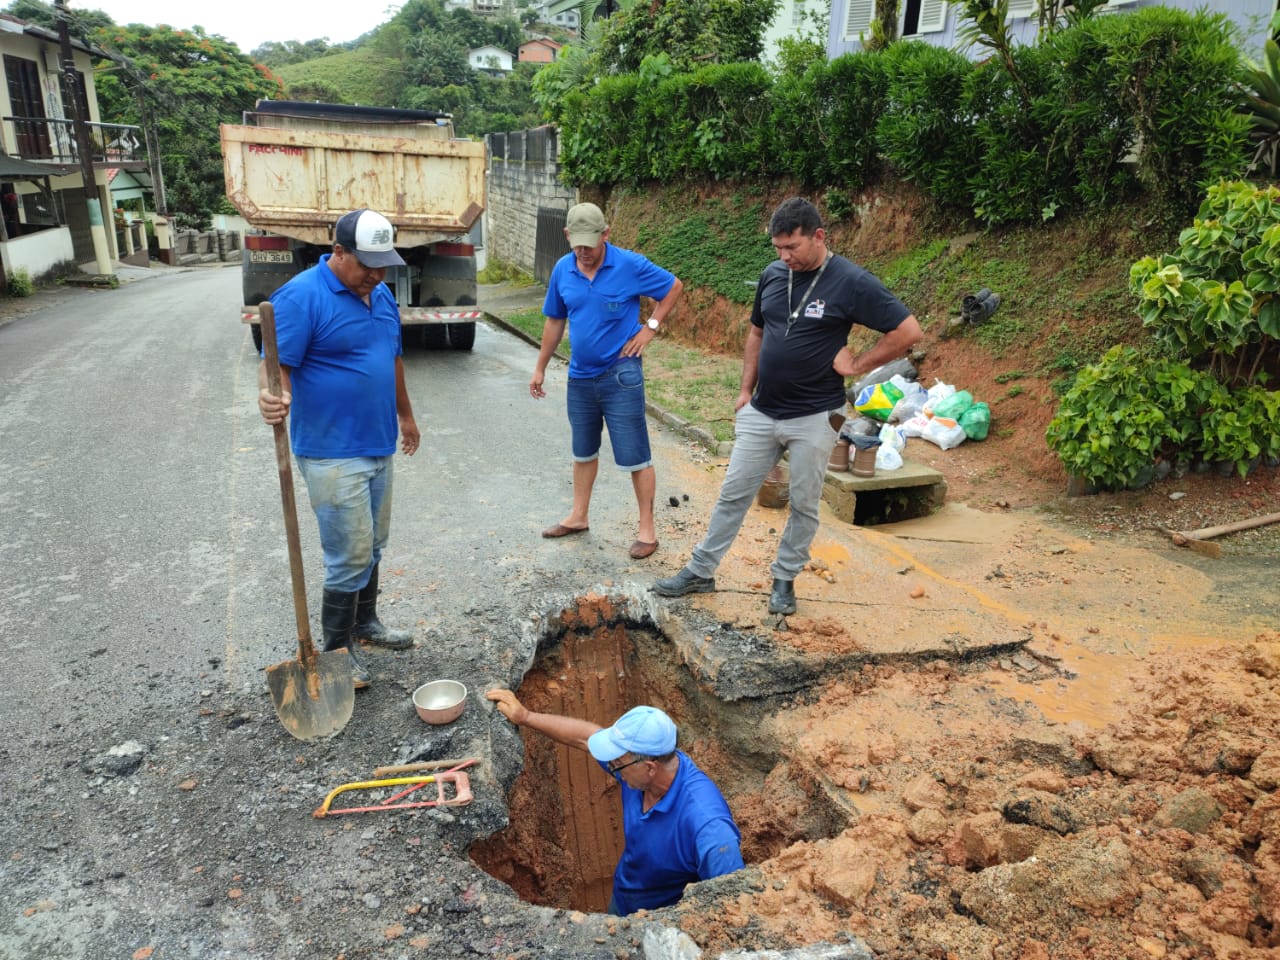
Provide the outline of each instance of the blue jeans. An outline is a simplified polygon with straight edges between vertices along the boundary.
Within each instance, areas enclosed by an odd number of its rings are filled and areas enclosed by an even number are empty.
[[[831,428],[827,412],[786,420],[774,420],[746,403],[737,414],[735,442],[717,503],[713,509],[704,538],[694,549],[687,568],[697,576],[711,577],[735,539],[746,514],[769,471],[780,461],[784,449],[789,455],[790,479],[790,512],[771,571],[775,579],[793,581],[809,559],[809,547],[819,527],[819,511],[827,464],[839,434]]]
[[[578,462],[589,462],[598,458],[601,445],[602,427],[607,424],[615,462],[622,469],[634,473],[651,465],[652,459],[647,428],[643,371],[640,357],[622,358],[607,371],[593,378],[569,378],[567,392],[567,409],[572,432],[572,458]]]
[[[393,480],[392,456],[372,458],[347,458],[339,459],[295,458],[308,491],[310,502],[318,522],[325,569],[324,589],[354,594],[367,585],[372,567],[378,563],[389,536]]]

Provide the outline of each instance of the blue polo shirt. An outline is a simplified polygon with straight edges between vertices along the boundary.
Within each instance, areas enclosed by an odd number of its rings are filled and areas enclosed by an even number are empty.
[[[640,296],[660,300],[669,293],[676,277],[638,253],[606,243],[605,256],[593,279],[588,280],[578,267],[573,251],[558,260],[548,281],[543,313],[549,318],[567,320],[571,351],[568,375],[572,378],[591,378],[605,372],[615,365],[626,342],[639,332]]]
[[[299,457],[325,458],[382,457],[394,454],[398,438],[395,363],[401,352],[400,319],[394,296],[386,284],[378,284],[370,294],[370,307],[346,288],[328,266],[329,255],[323,255],[319,264],[296,276],[272,294],[280,364],[289,368],[292,391],[290,429],[293,453]]]
[[[740,832],[719,789],[683,751],[678,751],[679,767],[673,783],[661,800],[646,812],[642,812],[643,792],[627,785],[617,773],[613,775],[621,786],[625,848],[614,874],[613,901],[622,916],[642,909],[653,909],[678,902],[686,884],[734,872],[745,866],[740,851]]]

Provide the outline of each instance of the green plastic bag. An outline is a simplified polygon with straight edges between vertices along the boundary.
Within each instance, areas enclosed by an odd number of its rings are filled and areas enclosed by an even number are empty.
[[[990,412],[988,404],[984,402],[975,402],[964,413],[959,416],[958,422],[964,431],[967,438],[973,440],[984,440],[988,435],[990,423]]]
[[[970,392],[961,390],[935,404],[932,410],[932,415],[957,420],[973,405],[974,401]]]

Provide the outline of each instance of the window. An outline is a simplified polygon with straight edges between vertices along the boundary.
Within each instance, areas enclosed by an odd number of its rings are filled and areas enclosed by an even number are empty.
[[[942,31],[946,23],[946,13],[948,4],[943,0],[906,0],[901,36],[906,37]]]
[[[13,116],[19,156],[47,158],[51,156],[48,127],[44,110],[38,66],[35,61],[5,54],[4,59],[5,73]]]
[[[874,11],[874,0],[849,0],[842,40],[851,41],[858,41],[862,35],[868,31]]]
[[[794,0],[792,8],[792,26],[798,28],[804,26],[805,12],[804,0]]]

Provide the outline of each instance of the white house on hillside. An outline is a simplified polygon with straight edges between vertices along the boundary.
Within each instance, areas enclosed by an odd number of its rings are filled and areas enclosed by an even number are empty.
[[[1201,0],[1110,0],[1100,9],[1101,13],[1127,11],[1149,6],[1165,6],[1190,12],[1205,8],[1226,14],[1240,29],[1245,41],[1245,53],[1258,57],[1272,15],[1277,8],[1277,0],[1219,0],[1207,5]],[[935,0],[899,0],[899,36],[914,37],[939,46],[956,47],[963,14],[961,4]],[[832,0],[827,49],[828,59],[861,49],[861,38],[868,33],[879,0]],[[1038,0],[1009,0],[1009,18],[1015,39],[1021,42],[1033,42],[1038,29]]]
[[[475,70],[489,73],[498,76],[513,71],[513,55],[504,49],[491,45],[487,45],[469,50],[468,55],[469,65]]]

